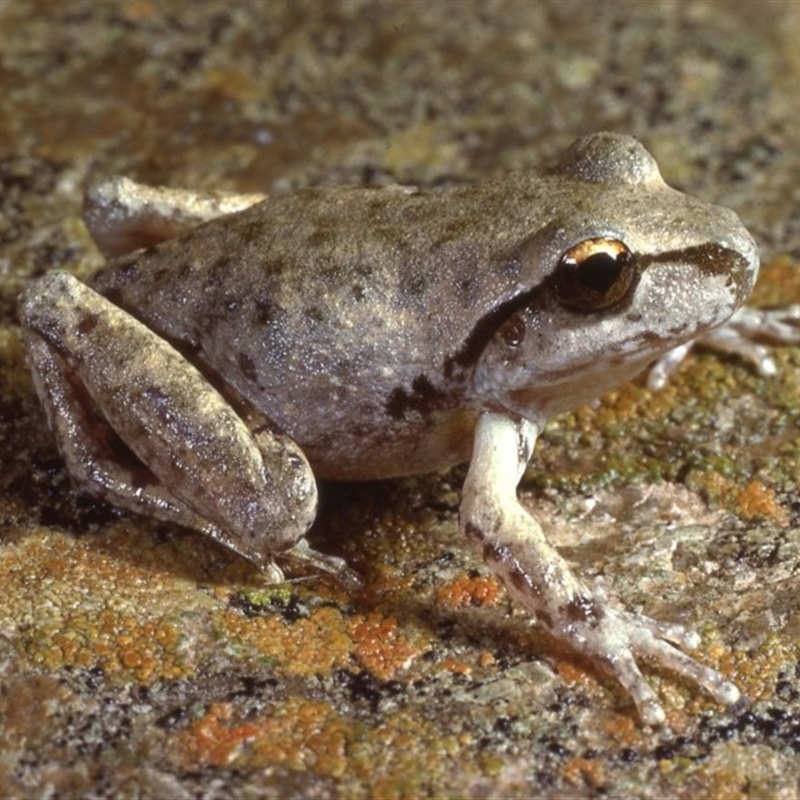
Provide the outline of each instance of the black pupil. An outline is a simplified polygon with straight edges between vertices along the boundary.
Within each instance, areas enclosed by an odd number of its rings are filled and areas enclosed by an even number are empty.
[[[624,259],[619,255],[615,257],[607,253],[598,253],[585,258],[578,267],[576,273],[578,280],[588,289],[604,294],[615,285],[619,278],[624,264]]]

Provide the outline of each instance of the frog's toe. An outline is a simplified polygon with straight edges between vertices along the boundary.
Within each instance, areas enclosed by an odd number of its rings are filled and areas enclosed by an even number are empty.
[[[698,634],[682,625],[675,623],[664,623],[645,617],[640,617],[642,621],[647,623],[648,630],[659,639],[669,642],[682,648],[691,649],[697,648],[700,644],[700,638]]]
[[[719,329],[710,331],[701,339],[702,343],[723,351],[737,353],[753,364],[761,375],[770,377],[777,372],[775,363],[764,344],[794,346],[800,345],[800,305],[795,304],[784,308],[774,309],[759,309],[744,307],[738,310],[727,324]]]
[[[647,382],[648,388],[655,391],[663,388],[693,347],[694,341],[689,342],[678,346],[668,351],[655,361],[650,367],[647,378]]]
[[[655,693],[642,674],[631,651],[627,650],[621,654],[605,663],[605,667],[619,683],[630,697],[634,704],[640,718],[644,724],[654,726],[662,725],[666,720],[666,714]]]
[[[283,583],[285,580],[285,576],[283,570],[271,558],[260,565],[261,572],[264,583],[270,585]]]
[[[800,304],[793,304],[783,308],[771,309],[758,309],[746,306],[738,310],[723,328],[732,327],[745,337],[783,345],[797,345],[800,341]]]
[[[310,566],[333,577],[343,588],[350,592],[355,592],[361,589],[363,585],[362,579],[355,571],[351,569],[343,559],[320,552],[310,547],[305,538],[301,538],[290,548],[280,555],[289,558]]]
[[[583,621],[573,619],[568,626],[557,629],[555,633],[569,642],[578,650],[591,658],[606,672],[618,681],[632,699],[643,722],[652,725],[664,724],[666,716],[653,690],[643,676],[636,659],[645,658],[705,688],[716,701],[728,705],[739,699],[738,689],[717,671],[698,662],[674,646],[692,648],[699,644],[699,636],[680,625],[658,622],[644,616],[609,607],[594,598],[591,615]]]
[[[696,341],[703,346],[716,351],[735,355],[750,363],[762,377],[773,377],[778,370],[768,348],[752,338],[758,334],[754,331],[744,331],[730,324],[708,332]]]
[[[675,647],[673,643],[685,648],[695,648],[699,643],[700,639],[698,635],[680,625],[661,623],[639,615],[624,614],[631,649],[638,655],[647,658],[704,688],[717,702],[727,705],[734,703],[739,699],[739,690],[718,671],[702,664]],[[633,692],[630,692],[639,709],[640,704]],[[618,679],[623,682],[622,677],[617,675]]]

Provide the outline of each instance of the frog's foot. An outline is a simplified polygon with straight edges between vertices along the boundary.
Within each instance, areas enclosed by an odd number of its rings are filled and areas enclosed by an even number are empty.
[[[643,657],[669,669],[706,689],[717,702],[728,705],[739,700],[739,690],[719,672],[698,662],[674,646],[690,649],[697,648],[700,637],[680,625],[660,623],[645,616],[610,607],[589,593],[573,599],[566,608],[557,610],[550,632],[577,652],[585,655],[618,681],[631,697],[643,722],[650,725],[659,725],[665,723],[666,715],[654,692],[643,676],[636,662],[636,657]]]
[[[549,556],[544,580],[539,574],[539,565],[530,559],[496,549],[494,558],[487,558],[487,563],[504,582],[508,590],[551,635],[574,651],[586,657],[617,681],[631,697],[643,722],[649,725],[662,725],[666,715],[653,690],[640,671],[636,658],[648,659],[705,688],[717,702],[727,705],[739,700],[739,690],[719,672],[700,663],[677,648],[694,649],[700,644],[699,636],[680,625],[664,623],[608,605],[603,597],[586,589],[567,574],[558,575],[563,565],[556,554]],[[559,602],[560,595],[570,592],[569,598]]]
[[[650,369],[647,382],[650,389],[661,389],[685,357],[696,344],[725,353],[735,354],[750,362],[761,376],[770,377],[776,374],[776,365],[765,343],[792,346],[800,344],[800,305],[791,305],[783,309],[763,310],[746,307],[739,309],[726,324],[706,332],[692,341],[674,348],[658,359]]]
[[[678,625],[661,624],[646,617],[610,607],[599,591],[591,592],[574,577],[565,561],[546,541],[541,527],[518,502],[514,489],[523,471],[538,431],[532,423],[486,412],[480,419],[476,430],[472,459],[466,481],[460,514],[462,528],[490,568],[502,580],[511,596],[523,605],[535,620],[570,648],[590,658],[619,681],[632,698],[643,721],[649,724],[662,724],[666,716],[653,691],[643,677],[636,662],[637,657],[650,659],[703,686],[721,703],[732,703],[738,699],[738,690],[719,673],[699,663],[675,647],[694,648],[699,638]]]
[[[94,241],[105,256],[110,258],[175,237],[209,220],[244,209],[264,199],[263,194],[239,194],[220,192],[200,192],[150,186],[137,183],[127,177],[118,177],[90,186],[84,199],[84,221]]]

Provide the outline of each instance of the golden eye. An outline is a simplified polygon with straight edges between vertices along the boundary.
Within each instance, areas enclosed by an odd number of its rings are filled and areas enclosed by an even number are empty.
[[[625,244],[619,240],[607,238],[593,238],[582,241],[563,254],[553,275],[555,288],[559,302],[568,310],[587,313],[606,310],[625,301],[632,293],[639,278],[632,254]]]

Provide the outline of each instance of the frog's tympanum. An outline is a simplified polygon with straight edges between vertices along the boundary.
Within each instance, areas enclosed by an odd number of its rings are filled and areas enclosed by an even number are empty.
[[[316,516],[316,478],[366,480],[430,471],[469,461],[460,512],[462,531],[512,595],[550,634],[603,666],[629,691],[645,723],[661,723],[666,716],[634,660],[647,657],[704,686],[722,704],[738,699],[736,686],[674,647],[695,647],[698,637],[682,628],[620,610],[575,577],[515,493],[546,420],[634,376],[657,358],[729,319],[749,295],[759,270],[756,245],[733,212],[695,200],[665,185],[653,157],[632,137],[599,133],[577,141],[549,172],[519,172],[484,184],[429,191],[404,188],[311,188],[279,196],[231,196],[152,189],[121,179],[95,188],[87,197],[86,224],[110,261],[88,287],[60,270],[34,281],[21,300],[21,317],[36,387],[70,472],[82,487],[117,506],[195,529],[222,543],[279,579],[275,558],[302,559],[355,587],[358,578],[338,559],[313,551],[302,538]]]

